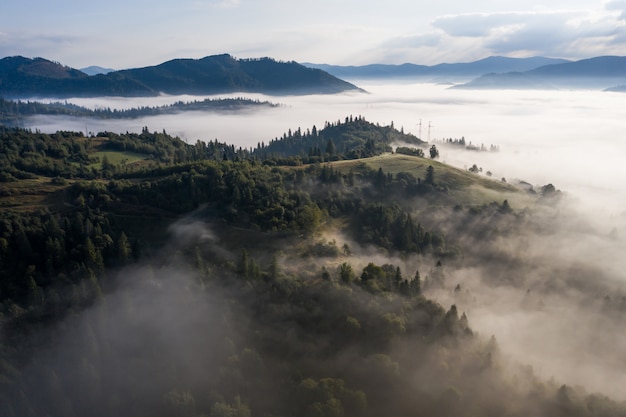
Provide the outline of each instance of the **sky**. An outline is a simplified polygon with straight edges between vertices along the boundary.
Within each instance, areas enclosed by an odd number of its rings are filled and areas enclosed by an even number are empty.
[[[47,58],[75,68],[96,65],[116,69],[133,68],[154,65],[175,58],[199,58],[215,54],[228,53],[238,58],[271,57],[279,60],[344,65],[360,65],[374,63],[398,64],[407,62],[430,65],[445,62],[467,62],[493,55],[516,57],[543,56],[576,60],[602,55],[626,55],[626,0],[552,0],[548,3],[529,0],[441,0],[434,2],[407,0],[366,1],[348,0],[289,1],[283,0],[111,0],[104,2],[88,2],[76,0],[0,0],[0,57],[17,55]]]

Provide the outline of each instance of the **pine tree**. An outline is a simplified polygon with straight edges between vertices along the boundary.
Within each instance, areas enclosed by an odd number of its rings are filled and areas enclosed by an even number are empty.
[[[432,165],[429,165],[426,171],[425,183],[432,185],[436,184],[435,183],[434,180],[434,169]]]
[[[410,294],[413,295],[421,295],[421,278],[419,272],[419,270],[417,270],[413,279],[410,284]]]

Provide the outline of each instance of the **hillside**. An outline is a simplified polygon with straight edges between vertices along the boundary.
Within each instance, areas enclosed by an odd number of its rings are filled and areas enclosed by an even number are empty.
[[[558,191],[548,187],[539,195],[422,157],[383,153],[369,158],[339,159],[355,150],[347,148],[332,161],[306,164],[296,157],[261,156],[217,142],[189,144],[165,134],[143,130],[141,134],[102,132],[91,138],[69,131],[50,135],[19,129],[0,129],[0,415],[10,417],[35,415],[112,417],[122,415],[176,417],[318,416],[327,417],[510,415],[609,417],[626,415],[626,405],[557,378],[543,379],[530,367],[512,362],[493,336],[476,334],[472,320],[486,293],[506,292],[505,301],[519,312],[562,317],[553,297],[584,291],[588,298],[576,305],[577,331],[586,330],[582,317],[620,307],[603,298],[609,289],[612,300],[622,300],[622,290],[603,287],[602,271],[589,270],[590,280],[570,261],[551,256],[548,262],[521,249],[536,232],[545,239],[559,221]],[[342,135],[371,137],[376,131],[401,138],[403,133],[349,118],[345,122],[329,123],[320,131],[339,145]],[[448,297],[443,304],[434,300],[442,293]],[[477,276],[486,284],[478,287]]]
[[[327,122],[323,129],[318,130],[316,126],[303,132],[300,128],[284,133],[282,137],[276,137],[267,144],[259,143],[251,155],[263,158],[273,158],[296,157],[309,162],[319,162],[343,159],[355,159],[377,155],[391,151],[393,144],[409,144],[413,146],[426,146],[425,142],[413,135],[396,130],[393,126],[382,126],[368,122],[360,116],[355,117],[350,116],[336,122]]]
[[[142,96],[149,96],[161,94],[211,94],[233,92],[261,92],[271,94],[292,94],[335,93],[358,88],[323,71],[304,67],[294,62],[278,62],[269,58],[238,60],[228,55],[215,55],[196,60],[192,59],[179,59],[166,62],[156,66],[118,71],[90,76],[81,72],[41,58],[30,59],[21,57],[8,57],[0,60],[0,96],[7,98],[50,97]]]
[[[584,88],[604,89],[626,83],[626,57],[610,56],[603,56],[572,62],[542,66],[529,71],[519,72],[508,72],[496,74],[486,74],[465,84],[459,85],[453,88],[482,89],[499,89],[503,88],[524,89]]]

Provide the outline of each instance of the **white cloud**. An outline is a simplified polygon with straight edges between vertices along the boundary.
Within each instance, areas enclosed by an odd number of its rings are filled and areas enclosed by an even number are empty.
[[[16,16],[0,15],[0,25],[5,35],[0,35],[0,55],[44,56],[74,67],[91,65],[96,62],[104,66],[124,68],[157,64],[163,60],[180,57],[197,57],[226,52],[239,57],[270,56],[279,59],[349,65],[357,65],[378,62],[432,64],[473,60],[496,54],[512,56],[547,55],[575,59],[607,54],[625,54],[626,0],[572,0],[567,4],[561,0],[550,11],[542,4],[518,0],[507,2],[439,2],[428,7],[403,0],[391,0],[384,4],[359,4],[355,1],[302,4],[277,0],[185,0],[176,4],[156,0],[149,6],[126,5],[120,0],[112,0],[119,8],[86,6],[77,11],[46,8],[34,12],[10,10]],[[48,25],[50,15],[54,16],[55,26]],[[553,10],[560,5],[571,9]]]
[[[455,37],[485,37],[490,35],[496,29],[513,25],[524,24],[531,14],[529,13],[474,13],[470,14],[450,15],[437,18],[431,23],[434,27],[442,30],[449,35]]]
[[[605,6],[606,10],[610,10],[621,11],[621,13],[619,17],[620,20],[626,20],[626,1],[622,0],[613,0],[608,2]]]
[[[612,12],[585,10],[537,10],[513,12],[473,13],[439,16],[430,23],[436,32],[423,33],[392,38],[382,44],[385,56],[392,56],[400,54],[419,56],[428,56],[426,52],[437,55],[443,50],[449,62],[458,62],[459,55],[471,58],[480,58],[486,55],[528,56],[537,55],[560,57],[575,59],[606,54],[623,54],[623,49],[626,38],[626,26],[621,20],[626,14],[619,16]],[[626,10],[626,0],[611,1],[605,6],[607,10]]]

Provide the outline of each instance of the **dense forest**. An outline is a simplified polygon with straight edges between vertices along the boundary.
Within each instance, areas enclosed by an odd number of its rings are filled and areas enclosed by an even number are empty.
[[[396,130],[393,125],[387,126],[375,125],[367,121],[360,116],[348,116],[344,121],[326,122],[324,128],[319,131],[315,125],[304,132],[299,128],[293,132],[290,130],[281,137],[274,138],[267,144],[260,142],[254,150],[254,155],[278,157],[289,157],[298,156],[308,162],[316,162],[333,161],[341,159],[356,159],[374,156],[392,150],[392,144],[401,143],[409,144],[413,146],[425,146],[425,142],[411,134]]]
[[[489,277],[495,287],[504,263],[521,266],[510,280],[525,286],[521,258],[507,259],[501,249],[494,258],[500,238],[541,227],[524,206],[490,198],[494,193],[519,201],[536,200],[549,209],[561,196],[551,184],[532,196],[513,186],[454,169],[422,155],[388,155],[392,142],[423,144],[389,126],[381,127],[352,116],[303,133],[299,128],[254,149],[239,149],[217,142],[188,144],[163,132],[116,134],[104,131],[90,138],[74,132],[58,132],[50,135],[17,128],[0,128],[0,415],[5,416],[312,416],[624,416],[626,405],[560,381],[543,381],[528,367],[509,362],[493,336],[475,334],[469,317],[453,303],[442,306],[428,295],[441,290],[462,294],[461,285],[453,281],[452,268],[496,261]]]
[[[20,126],[26,117],[36,115],[45,115],[85,117],[108,119],[118,119],[135,118],[179,113],[185,111],[237,111],[247,108],[263,106],[274,107],[279,105],[270,102],[241,98],[207,99],[200,101],[196,100],[188,102],[179,101],[173,104],[153,107],[147,106],[136,108],[117,110],[119,109],[101,108],[92,109],[66,102],[58,102],[46,103],[34,101],[7,100],[0,97],[0,123],[9,126]]]

